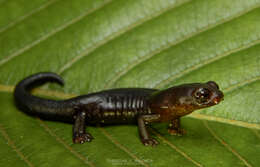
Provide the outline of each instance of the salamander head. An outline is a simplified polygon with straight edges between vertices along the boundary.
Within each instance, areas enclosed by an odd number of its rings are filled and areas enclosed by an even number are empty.
[[[156,93],[151,97],[150,102],[152,109],[156,110],[162,114],[162,113],[166,113],[178,116],[182,116],[188,114],[197,109],[199,109],[209,107],[217,104],[221,101],[223,100],[224,94],[219,90],[219,86],[213,81],[209,81],[206,83],[199,83],[185,84],[173,87]]]
[[[187,84],[175,87],[174,86],[170,92],[172,92],[171,100],[169,102],[171,110],[172,109],[179,110],[177,111],[183,112],[184,115],[198,109],[209,107],[215,105],[219,103],[223,100],[224,94],[219,90],[219,86],[213,81],[209,81],[206,83],[199,83]]]

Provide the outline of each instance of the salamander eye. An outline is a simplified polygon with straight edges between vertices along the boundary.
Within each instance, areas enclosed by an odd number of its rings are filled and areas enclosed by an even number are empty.
[[[208,101],[210,98],[210,90],[205,88],[200,88],[196,90],[194,94],[195,97],[198,103],[204,103],[208,102]]]

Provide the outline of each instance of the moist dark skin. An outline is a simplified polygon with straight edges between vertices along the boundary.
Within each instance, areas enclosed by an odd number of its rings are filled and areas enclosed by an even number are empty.
[[[31,95],[30,92],[33,88],[47,82],[55,82],[63,86],[64,83],[61,77],[54,73],[46,72],[32,75],[19,82],[15,88],[14,95],[15,101],[18,107],[28,114],[39,117],[43,119],[59,121],[70,122],[74,124],[73,129],[73,143],[79,143],[90,142],[93,138],[91,134],[86,131],[86,124],[99,124],[103,125],[112,124],[125,124],[132,123],[137,124],[141,141],[145,145],[155,146],[159,142],[150,137],[146,128],[147,124],[154,122],[169,122],[168,132],[173,135],[181,135],[185,132],[180,127],[180,117],[187,115],[195,110],[212,106],[218,104],[224,97],[218,86],[213,80],[206,83],[193,83],[176,86],[163,90],[140,88],[124,88],[107,90],[80,96],[66,100],[50,100]]]

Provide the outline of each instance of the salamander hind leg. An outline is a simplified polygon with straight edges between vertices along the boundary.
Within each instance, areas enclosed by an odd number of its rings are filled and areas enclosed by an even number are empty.
[[[86,142],[90,142],[93,138],[91,134],[86,132],[85,130],[86,126],[86,112],[84,111],[78,111],[74,117],[75,118],[75,122],[73,128],[73,141],[74,143],[78,143],[82,144]]]
[[[174,135],[181,136],[187,133],[186,132],[184,129],[180,128],[180,118],[178,118],[176,119],[171,120],[170,124],[169,125],[168,130],[169,134]]]
[[[150,145],[151,146],[155,146],[159,144],[160,143],[156,140],[150,137],[149,136],[148,132],[146,128],[146,124],[157,120],[160,117],[157,115],[142,115],[138,117],[138,127],[140,138],[142,143],[146,146]]]

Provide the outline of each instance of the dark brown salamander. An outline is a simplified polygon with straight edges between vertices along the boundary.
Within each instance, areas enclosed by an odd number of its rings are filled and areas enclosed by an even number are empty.
[[[79,143],[90,142],[93,138],[90,134],[85,131],[86,123],[95,124],[114,124],[137,123],[141,140],[144,145],[158,145],[157,141],[149,136],[145,125],[152,122],[170,122],[168,130],[170,134],[177,135],[183,134],[184,132],[180,127],[180,117],[188,114],[195,110],[211,106],[217,104],[222,100],[224,95],[219,89],[218,85],[214,82],[185,84],[169,88],[170,89],[161,90],[141,88],[127,88],[107,90],[76,97],[71,99],[58,101],[54,100],[49,100],[31,95],[29,91],[33,88],[46,82],[55,82],[61,85],[64,83],[61,77],[56,74],[55,73],[44,73],[39,73],[26,78],[17,84],[14,93],[15,100],[17,104],[24,112],[44,119],[70,122],[74,123],[73,130],[73,143]]]

